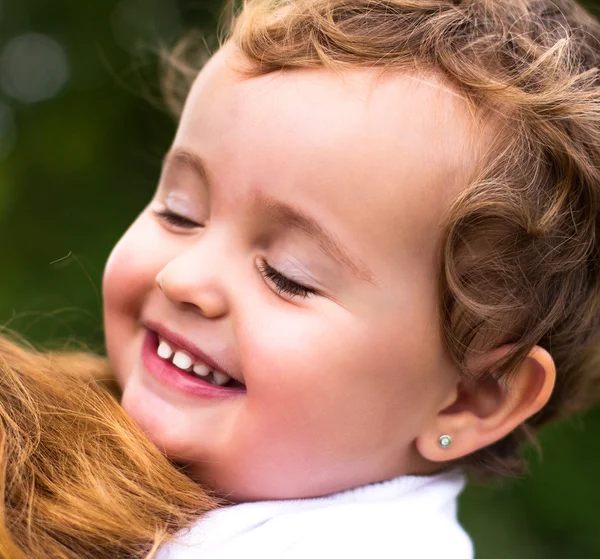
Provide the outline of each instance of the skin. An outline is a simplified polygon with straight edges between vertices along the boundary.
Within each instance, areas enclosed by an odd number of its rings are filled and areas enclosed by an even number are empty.
[[[106,267],[104,286],[107,350],[123,390],[122,406],[168,456],[182,464],[191,476],[237,501],[318,496],[406,474],[427,474],[438,468],[435,446],[439,417],[456,396],[458,375],[442,346],[437,308],[440,241],[445,214],[476,160],[473,119],[466,104],[434,78],[404,74],[383,75],[365,69],[334,73],[325,69],[288,71],[253,78],[243,77],[236,69],[237,56],[230,46],[219,51],[198,76],[186,105],[171,153],[185,151],[204,160],[209,181],[174,156],[167,160],[156,195],[115,248]],[[156,381],[144,368],[140,357],[147,321],[155,321],[186,337],[244,381],[248,392],[237,397],[217,401],[192,397]],[[283,201],[313,218],[365,267],[369,277],[360,277],[322,250],[320,243],[302,230],[277,223],[264,212],[265,200]],[[259,269],[263,261],[282,274],[317,291],[305,297],[283,293]],[[186,226],[174,226],[155,214],[166,208],[190,220]],[[433,441],[431,446],[416,444],[424,436]]]

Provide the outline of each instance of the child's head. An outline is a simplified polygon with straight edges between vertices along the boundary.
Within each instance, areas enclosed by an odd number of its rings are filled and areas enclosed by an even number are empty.
[[[189,467],[189,474],[239,499],[299,497],[323,494],[404,474],[430,473],[454,460],[481,473],[512,471],[518,465],[517,450],[530,428],[594,401],[590,355],[599,327],[600,264],[598,257],[600,170],[599,100],[596,75],[598,26],[571,2],[306,0],[298,2],[256,2],[246,4],[228,42],[201,72],[190,93],[154,199],[115,248],[104,275],[107,348],[123,389],[123,407],[166,454]],[[438,444],[441,434],[453,437],[449,449]]]

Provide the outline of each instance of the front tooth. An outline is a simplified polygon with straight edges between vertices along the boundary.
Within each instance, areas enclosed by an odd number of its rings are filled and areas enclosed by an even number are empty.
[[[172,356],[173,352],[173,351],[169,345],[169,344],[164,341],[161,341],[158,347],[157,352],[158,356],[164,359],[168,359]]]
[[[193,367],[193,372],[198,375],[203,377],[207,376],[210,372],[210,370],[206,365],[202,364],[198,364]]]
[[[192,364],[192,359],[185,352],[177,351],[173,358],[173,364],[179,368],[185,370],[189,369]]]
[[[231,379],[232,378],[227,375],[219,372],[214,371],[213,373],[213,377],[215,384],[220,385],[224,385],[228,383]]]

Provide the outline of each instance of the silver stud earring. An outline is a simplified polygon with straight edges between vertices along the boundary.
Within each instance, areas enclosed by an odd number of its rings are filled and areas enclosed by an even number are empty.
[[[439,442],[439,446],[444,449],[449,448],[452,443],[452,438],[448,435],[442,435],[441,437],[440,435],[438,442]]]

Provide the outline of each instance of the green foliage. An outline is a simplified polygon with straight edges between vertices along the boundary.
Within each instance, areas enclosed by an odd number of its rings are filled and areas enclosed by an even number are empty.
[[[101,271],[112,246],[152,195],[159,173],[161,159],[168,147],[175,129],[173,120],[158,105],[156,50],[162,43],[169,44],[186,28],[199,27],[210,31],[216,28],[220,5],[216,0],[128,0],[0,0],[0,241],[3,255],[0,278],[0,322],[34,340],[46,343],[82,342],[94,348],[102,348],[101,299]],[[543,460],[532,454],[532,476],[490,487],[469,487],[462,500],[461,518],[474,539],[479,559],[578,559],[600,557],[600,533],[597,529],[596,503],[600,501],[600,486],[595,478],[600,468],[600,451],[594,439],[600,435],[600,412],[594,411],[569,423],[548,428],[542,435]],[[12,77],[1,70],[7,46],[16,38],[33,33],[52,38],[65,55],[69,78],[65,86],[49,99],[29,103],[6,93],[14,92]],[[27,79],[44,74],[47,66],[43,59]]]
[[[215,28],[220,7],[217,1],[194,2],[180,8],[171,0],[112,0],[92,1],[58,0],[54,2],[0,0],[0,187],[0,237],[4,260],[0,282],[0,322],[37,341],[79,339],[96,347],[102,344],[100,291],[103,266],[112,246],[153,194],[163,156],[173,136],[175,123],[159,103],[156,51],[164,44],[171,44],[186,27]],[[69,81],[54,97],[34,104],[6,94],[15,90],[7,73],[6,51],[13,40],[33,32],[53,39],[63,50],[68,63]],[[1,116],[8,109],[15,126],[7,131]],[[15,146],[3,158],[3,147],[15,135]],[[25,61],[36,71],[45,61]]]

